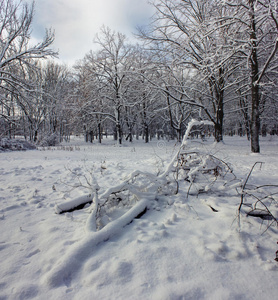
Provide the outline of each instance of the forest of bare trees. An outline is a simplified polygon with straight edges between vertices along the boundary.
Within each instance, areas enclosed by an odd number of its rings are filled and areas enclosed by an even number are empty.
[[[0,120],[0,139],[6,137],[11,138],[20,135],[35,143],[43,145],[54,145],[60,141],[69,139],[71,134],[84,134],[86,141],[91,142],[96,138],[100,143],[104,135],[113,135],[120,145],[125,140],[132,142],[134,138],[143,138],[147,143],[152,137],[174,139],[180,141],[189,121],[193,118],[212,121],[214,125],[213,133],[207,130],[204,134],[212,134],[217,142],[221,142],[226,135],[239,135],[249,139],[252,152],[260,152],[259,136],[278,135],[277,92],[278,50],[278,0],[226,0],[154,0],[152,4],[156,10],[148,27],[138,28],[137,34],[138,44],[130,44],[124,34],[103,26],[94,41],[98,46],[96,51],[91,51],[71,67],[63,65],[55,58],[58,54],[50,48],[55,38],[53,32],[47,29],[43,41],[35,45],[30,42],[34,6],[11,0],[0,0],[0,103],[1,107]]]

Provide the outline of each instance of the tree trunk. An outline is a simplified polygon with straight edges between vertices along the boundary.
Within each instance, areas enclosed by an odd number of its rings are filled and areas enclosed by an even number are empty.
[[[34,133],[34,137],[33,141],[36,142],[37,142],[38,132],[38,130],[35,130]]]
[[[259,87],[256,85],[252,84],[252,103],[251,122],[251,151],[254,153],[260,153],[259,139],[260,121],[259,102]]]
[[[215,123],[214,127],[215,133],[214,131],[215,141],[217,142],[221,142],[223,139],[223,119],[222,122],[219,122]]]
[[[223,106],[223,94],[222,92],[218,94],[218,105],[216,113],[216,121],[214,125],[214,134],[216,142],[220,142],[223,141],[223,121],[224,117]]]
[[[149,141],[149,128],[147,123],[144,123],[144,131],[145,143],[148,143]]]
[[[257,47],[256,26],[255,17],[254,0],[249,0],[251,17],[251,28],[250,39],[252,47],[252,51],[250,56],[251,74],[251,127],[251,151],[254,153],[259,153],[260,151],[259,141],[260,119],[259,102],[260,104],[259,87],[257,83],[258,79],[258,74],[259,70],[257,54]]]
[[[146,120],[147,120],[146,105],[145,101],[143,101],[143,116],[142,114],[143,120],[143,134],[145,141],[145,143],[148,143],[149,141],[149,127]],[[143,99],[145,99],[145,95],[143,95]]]
[[[89,139],[90,143],[93,143],[94,138],[94,134],[92,130],[89,132]]]
[[[102,138],[101,125],[102,124],[98,123],[98,140],[100,144],[102,142]]]
[[[177,141],[180,143],[182,141],[182,137],[181,128],[178,128],[177,131]]]
[[[250,120],[248,112],[248,108],[247,99],[245,101],[242,97],[240,100],[240,107],[242,108],[242,112],[244,120],[244,125],[247,136],[248,141],[250,141]]]
[[[117,136],[117,140],[118,144],[122,144],[122,135],[120,122],[118,121],[116,125]]]
[[[121,116],[120,111],[120,107],[117,107],[116,114],[116,135],[118,144],[122,144],[122,130],[120,120]]]
[[[215,134],[215,139],[218,143],[219,142],[223,141],[223,129],[224,109],[224,88],[225,84],[223,76],[224,76],[224,70],[221,66],[218,71],[219,71],[219,74],[218,85],[215,85],[215,91],[217,99],[217,108],[216,115]]]
[[[127,141],[128,139],[130,143],[131,142],[133,141],[133,137],[131,128],[129,128],[129,132],[126,138]]]

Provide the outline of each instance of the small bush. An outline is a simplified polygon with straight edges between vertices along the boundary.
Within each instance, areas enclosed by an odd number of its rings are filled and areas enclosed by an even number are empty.
[[[0,152],[9,151],[20,151],[31,150],[36,149],[36,146],[24,140],[17,139],[1,138],[0,141]]]
[[[59,144],[59,138],[57,134],[55,133],[50,134],[52,135],[46,136],[44,137],[40,143],[40,146],[44,147],[55,146],[58,144]]]

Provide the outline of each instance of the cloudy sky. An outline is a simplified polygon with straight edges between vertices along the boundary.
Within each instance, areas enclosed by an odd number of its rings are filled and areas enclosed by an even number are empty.
[[[53,28],[55,31],[55,42],[53,47],[59,50],[59,56],[63,63],[73,64],[77,60],[83,58],[88,51],[95,48],[93,42],[96,33],[99,32],[101,26],[105,25],[116,31],[126,34],[130,42],[134,41],[133,33],[137,25],[148,25],[149,19],[153,12],[152,7],[148,4],[148,0],[35,0],[35,15],[33,23],[33,39],[37,40],[41,40],[45,33],[45,28]],[[32,0],[27,0],[27,2],[32,2]]]

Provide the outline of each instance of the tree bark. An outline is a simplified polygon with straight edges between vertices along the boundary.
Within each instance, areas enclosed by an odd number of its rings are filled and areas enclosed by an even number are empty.
[[[147,123],[144,123],[144,131],[145,143],[148,143],[149,141],[149,127]]]
[[[122,131],[120,121],[120,110],[118,107],[117,112],[117,117],[116,126],[117,138],[118,144],[122,144]]]
[[[101,127],[101,123],[98,123],[98,140],[100,144],[102,141],[102,132],[100,131],[102,131]]]
[[[252,49],[250,57],[251,75],[251,129],[251,151],[254,153],[259,153],[260,151],[259,140],[260,122],[260,118],[259,103],[260,105],[259,85],[257,84],[259,76],[259,70],[257,54],[257,43],[256,28],[255,15],[254,0],[249,0],[251,17],[250,32],[250,38]]]

